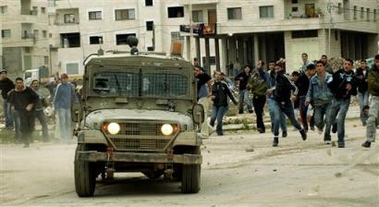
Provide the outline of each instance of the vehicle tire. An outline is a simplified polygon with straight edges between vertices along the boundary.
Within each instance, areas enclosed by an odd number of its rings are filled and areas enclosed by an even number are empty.
[[[201,165],[199,164],[192,164],[190,165],[183,165],[182,172],[182,184],[181,189],[182,193],[195,193],[199,192],[200,188]]]
[[[89,197],[93,196],[95,188],[96,182],[96,175],[95,171],[96,169],[94,168],[95,164],[87,161],[83,161],[77,160],[77,152],[79,151],[83,151],[87,150],[87,146],[84,144],[78,144],[76,151],[75,159],[74,163],[75,185],[76,192],[79,197]]]

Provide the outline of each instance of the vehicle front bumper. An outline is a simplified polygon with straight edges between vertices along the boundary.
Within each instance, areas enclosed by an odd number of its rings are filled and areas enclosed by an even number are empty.
[[[109,155],[105,152],[87,151],[78,151],[77,154],[77,160],[84,161],[95,162],[99,162],[103,161],[105,162],[109,161],[114,162],[122,162],[145,163],[172,163],[193,164],[202,164],[202,155],[194,154],[174,154],[170,155],[163,153],[141,153],[119,152],[113,152],[111,156],[107,156]]]

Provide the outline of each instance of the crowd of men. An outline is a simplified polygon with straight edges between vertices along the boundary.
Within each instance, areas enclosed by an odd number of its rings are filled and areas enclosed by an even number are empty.
[[[51,98],[48,101],[39,90],[39,80],[32,80],[30,85],[26,85],[24,78],[18,77],[15,79],[15,83],[7,77],[8,73],[4,68],[0,72],[0,88],[3,100],[3,111],[5,119],[5,130],[11,131],[15,131],[15,143],[23,143],[25,148],[29,147],[32,141],[32,133],[35,128],[35,120],[38,119],[42,128],[42,141],[47,142],[50,140],[46,116],[45,117],[44,108],[48,106],[50,101],[51,102],[57,115],[56,124],[57,124],[56,131],[54,138],[67,144],[72,137],[71,114],[70,110],[72,102],[78,102],[78,100],[72,84],[68,82],[68,78],[67,74],[62,74],[59,80],[53,81],[47,84],[46,87],[49,88]]]
[[[272,146],[276,148],[279,144],[279,130],[283,139],[288,136],[287,130],[286,117],[299,132],[302,140],[307,140],[307,131],[317,128],[317,132],[323,135],[324,144],[331,144],[331,132],[337,133],[337,148],[345,148],[345,120],[351,101],[351,96],[358,96],[359,106],[361,111],[360,118],[362,125],[366,127],[366,140],[361,146],[369,148],[375,140],[379,108],[379,54],[375,56],[373,68],[368,68],[365,60],[361,60],[358,68],[354,69],[353,61],[345,58],[341,68],[333,71],[327,61],[327,56],[322,54],[321,59],[313,62],[308,60],[308,55],[303,52],[301,68],[290,75],[286,73],[283,60],[269,62],[267,68],[262,60],[257,61],[256,68],[246,63],[234,77],[234,81],[238,82],[239,93],[238,102],[233,93],[235,83],[222,72],[216,70],[213,78],[204,71],[197,59],[194,59],[194,74],[197,80],[198,103],[203,105],[206,117],[198,136],[205,139],[214,131],[220,136],[224,135],[222,123],[223,118],[229,109],[230,99],[238,108],[239,114],[243,114],[245,105],[249,114],[256,113],[256,125],[258,133],[265,133],[266,129],[263,118],[265,104],[268,104],[273,139]],[[5,118],[5,129],[15,131],[15,143],[24,143],[24,147],[29,147],[36,117],[41,122],[43,141],[49,141],[49,134],[46,119],[42,110],[48,105],[45,97],[39,90],[39,80],[33,80],[30,86],[26,85],[23,79],[19,77],[15,79],[15,84],[7,76],[7,71],[3,69],[0,73],[0,88],[3,101],[3,111]],[[70,112],[71,104],[78,101],[72,84],[68,82],[68,75],[63,73],[58,81],[46,84],[51,94],[51,101],[57,116],[55,138],[67,143],[72,137],[72,130]],[[208,111],[212,111],[209,118]],[[371,101],[369,106],[369,96]]]
[[[270,61],[266,70],[264,61],[259,60],[254,68],[248,64],[244,65],[239,72],[235,74],[234,80],[238,83],[239,94],[238,103],[231,92],[229,81],[223,72],[215,71],[216,77],[212,84],[212,79],[196,61],[194,65],[195,75],[198,80],[199,103],[203,105],[206,112],[213,106],[210,120],[206,120],[200,133],[202,138],[208,138],[217,121],[216,131],[219,136],[223,136],[222,125],[222,118],[227,113],[229,101],[224,101],[229,97],[237,105],[239,114],[244,113],[245,105],[248,113],[256,113],[256,125],[258,133],[265,133],[266,129],[263,120],[264,104],[268,104],[273,140],[272,146],[277,147],[279,143],[279,132],[281,128],[283,138],[288,136],[287,131],[286,117],[299,132],[302,140],[306,141],[308,130],[316,130],[322,136],[325,144],[331,144],[331,132],[337,133],[337,145],[339,149],[345,147],[345,120],[351,101],[351,96],[358,96],[361,123],[366,127],[366,140],[361,146],[369,148],[375,140],[378,114],[379,110],[379,54],[375,56],[372,68],[368,68],[366,60],[359,60],[359,68],[354,68],[354,62],[350,59],[344,59],[342,67],[334,71],[327,61],[327,55],[322,55],[318,61],[309,61],[307,53],[303,53],[301,57],[303,62],[299,70],[295,71],[290,75],[286,73],[283,60],[277,61]]]

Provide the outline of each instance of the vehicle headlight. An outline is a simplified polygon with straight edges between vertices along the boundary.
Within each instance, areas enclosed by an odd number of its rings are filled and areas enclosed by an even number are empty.
[[[109,133],[115,135],[113,134],[117,134],[120,130],[120,125],[118,123],[112,122],[108,124],[107,129]]]
[[[161,130],[162,134],[167,136],[172,134],[174,130],[172,125],[170,124],[163,124],[161,128]]]

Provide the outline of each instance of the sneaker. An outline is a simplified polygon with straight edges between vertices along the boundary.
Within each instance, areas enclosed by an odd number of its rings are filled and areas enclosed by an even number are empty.
[[[337,131],[337,124],[336,123],[332,125],[332,133],[336,133]]]
[[[307,135],[304,129],[302,129],[299,131],[304,142],[307,138]]]
[[[317,133],[321,135],[323,133],[323,129],[321,129],[317,128]]]
[[[251,109],[247,111],[250,113],[252,113],[255,112]]]
[[[361,146],[366,148],[370,148],[371,144],[371,142],[367,141],[365,141]]]
[[[283,131],[282,133],[282,137],[285,138],[288,136],[287,131]]]
[[[329,145],[331,144],[331,140],[324,140],[324,144]]]
[[[316,129],[314,128],[316,127],[312,126],[311,125],[310,130],[314,131]]]
[[[225,134],[221,133],[217,133],[218,136],[223,136]]]
[[[257,128],[257,131],[260,133],[265,133],[265,130],[261,128]]]
[[[273,141],[273,145],[271,146],[276,147],[278,146],[278,144],[279,141],[278,137],[274,137]]]
[[[345,143],[343,142],[338,142],[338,148],[345,148]]]

